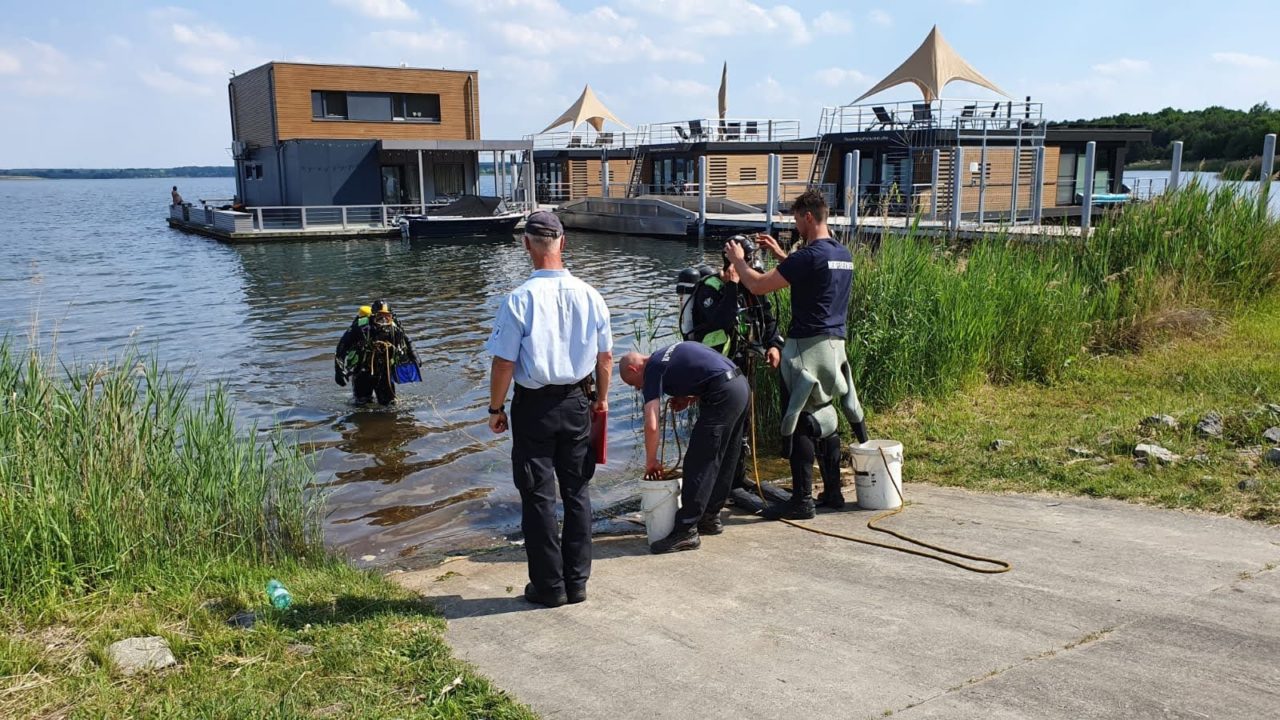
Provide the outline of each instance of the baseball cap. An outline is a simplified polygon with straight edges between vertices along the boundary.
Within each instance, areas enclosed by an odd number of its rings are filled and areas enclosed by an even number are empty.
[[[556,238],[562,236],[564,231],[561,221],[554,213],[547,211],[537,211],[527,216],[524,233],[529,235],[550,238]]]

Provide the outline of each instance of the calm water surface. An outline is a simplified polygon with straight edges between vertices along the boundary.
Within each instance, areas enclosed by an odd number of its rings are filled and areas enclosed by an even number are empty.
[[[317,483],[327,489],[326,534],[329,543],[355,557],[374,555],[378,564],[492,542],[518,529],[518,499],[510,480],[509,435],[495,436],[487,428],[489,356],[482,350],[498,301],[532,271],[527,256],[516,239],[445,242],[362,240],[226,245],[166,228],[169,180],[107,180],[99,181],[0,181],[0,289],[8,302],[0,334],[26,336],[33,326],[62,356],[94,361],[136,345],[189,372],[197,384],[216,381],[228,387],[246,426],[280,423],[315,448]],[[616,352],[631,348],[651,309],[665,315],[663,327],[670,329],[676,270],[702,260],[706,253],[696,243],[571,233],[565,261],[572,272],[598,288],[612,310]],[[357,306],[378,298],[388,299],[411,336],[423,364],[424,382],[401,386],[399,404],[390,410],[353,407],[348,389],[333,384],[332,351]],[[598,506],[630,496],[642,462],[634,395],[615,378],[611,393],[610,464],[601,467],[591,488]],[[186,179],[177,181],[185,199],[231,196],[232,179]]]

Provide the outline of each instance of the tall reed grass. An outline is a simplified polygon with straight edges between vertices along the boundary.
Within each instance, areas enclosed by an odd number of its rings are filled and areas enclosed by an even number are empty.
[[[862,245],[854,251],[855,273],[848,318],[848,354],[863,403],[885,408],[911,397],[940,397],[981,380],[1052,382],[1089,354],[1136,350],[1174,317],[1200,317],[1209,313],[1232,313],[1280,285],[1280,224],[1258,211],[1257,198],[1224,186],[1212,191],[1192,182],[1188,187],[1104,219],[1088,239],[1066,240],[999,237],[969,245],[949,245],[911,233],[885,237],[875,250]],[[766,421],[776,419],[776,373],[758,372],[759,412]]]
[[[202,398],[189,398],[189,384],[156,364],[128,354],[117,362],[71,369],[34,350],[17,351],[6,342],[0,346],[0,555],[0,599],[27,599],[88,590],[168,564],[186,568],[205,561],[266,558],[279,554],[307,556],[320,546],[314,505],[303,490],[313,475],[302,456],[285,442],[264,442],[236,428],[230,401],[220,389],[208,391]]]

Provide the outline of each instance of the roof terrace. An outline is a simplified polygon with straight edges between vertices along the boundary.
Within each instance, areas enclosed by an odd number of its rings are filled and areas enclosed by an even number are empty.
[[[820,131],[824,134],[840,134],[892,131],[935,130],[954,130],[959,134],[998,132],[1044,133],[1043,103],[1024,101],[944,99],[936,99],[931,101],[924,101],[854,104],[824,109]]]

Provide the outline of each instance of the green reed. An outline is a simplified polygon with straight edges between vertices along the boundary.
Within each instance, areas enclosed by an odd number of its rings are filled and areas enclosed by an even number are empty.
[[[92,590],[116,579],[134,577],[161,567],[233,559],[264,559],[279,555],[308,556],[320,547],[315,500],[304,491],[313,474],[302,456],[278,437],[260,441],[255,430],[244,433],[235,426],[231,402],[220,388],[189,398],[190,386],[180,376],[132,354],[106,364],[68,368],[34,350],[18,352],[8,343],[0,345],[0,548],[0,599],[31,599]]]
[[[968,245],[947,245],[915,233],[884,237],[876,249],[861,246],[854,251],[855,275],[848,319],[848,354],[861,397],[868,406],[886,408],[908,398],[940,397],[983,380],[1052,382],[1085,357],[1099,353],[1133,351],[1162,333],[1178,332],[1179,313],[1232,314],[1280,285],[1280,224],[1258,212],[1257,197],[1225,186],[1212,191],[1194,182],[1183,189],[1105,218],[1087,240],[1002,236]],[[758,411],[764,419],[774,420],[775,374],[757,373]]]

